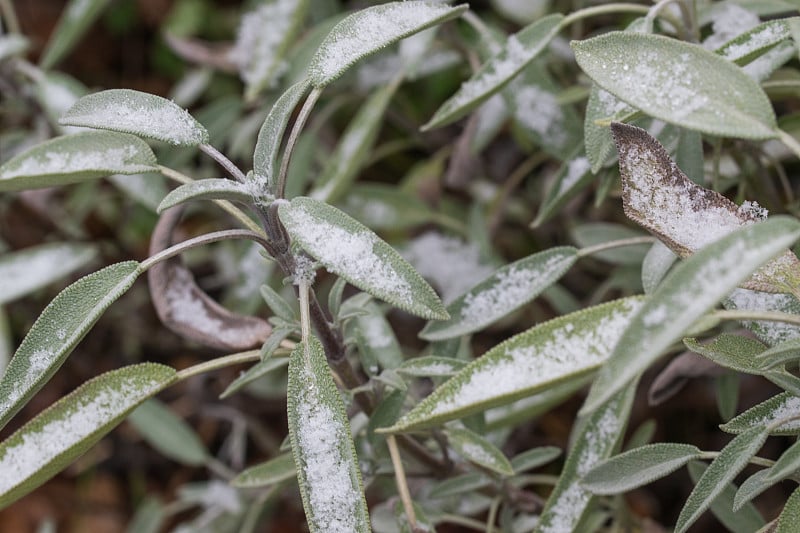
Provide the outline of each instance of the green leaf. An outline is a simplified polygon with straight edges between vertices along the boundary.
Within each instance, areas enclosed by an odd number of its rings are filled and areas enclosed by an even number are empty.
[[[159,499],[153,496],[146,496],[138,505],[135,512],[128,525],[125,533],[157,533],[162,530],[162,526],[166,520],[166,513],[163,505]]]
[[[684,533],[710,505],[713,501],[748,463],[751,457],[760,449],[767,437],[767,432],[763,426],[755,426],[738,435],[722,449],[718,456],[709,466],[700,478],[685,504],[677,521],[675,529],[676,533]]]
[[[646,236],[641,232],[620,224],[612,223],[595,222],[580,225],[573,228],[570,233],[572,238],[579,247],[584,248],[618,240],[635,238]],[[634,246],[627,246],[600,251],[592,254],[591,256],[611,263],[625,265],[641,265],[648,250],[648,243]]]
[[[645,293],[649,294],[653,293],[664,278],[678,257],[660,241],[656,241],[652,246],[645,257],[642,263],[642,283]]]
[[[429,319],[445,319],[449,316],[439,298],[423,278],[393,249],[365,226],[336,208],[306,197],[296,197],[290,203],[282,202],[279,208],[279,215],[291,237],[310,255],[319,261],[330,271],[342,277],[358,288],[410,313]]]
[[[795,18],[773,20],[762,23],[744,32],[717,48],[715,52],[723,57],[740,65],[745,65],[772,48],[780,42],[790,37],[790,21],[799,19]]]
[[[512,465],[502,452],[486,439],[467,429],[463,428],[449,428],[444,431],[448,437],[448,442],[461,457],[475,464],[504,476],[511,476],[515,474]]]
[[[260,129],[253,157],[253,178],[260,193],[274,193],[275,181],[277,170],[277,162],[279,151],[286,127],[294,109],[308,89],[309,83],[306,79],[288,88],[274,104]]]
[[[424,1],[407,1],[403,2],[391,2],[367,8],[350,15],[336,25],[324,40],[312,59],[308,69],[308,76],[313,85],[318,87],[327,85],[336,79],[358,61],[377,52],[395,42],[423,30],[459,16],[468,9],[467,5],[451,6]]]
[[[183,419],[179,417],[167,406],[155,398],[151,398],[140,405],[128,416],[128,420],[148,443],[166,457],[189,466],[200,466],[208,460],[208,453],[203,443],[195,432]]]
[[[238,65],[240,74],[246,85],[245,99],[251,101],[265,88],[274,87],[287,68],[286,55],[300,28],[307,12],[309,0],[276,0],[278,1],[259,4],[257,8],[243,15],[237,34],[236,43],[228,56]]]
[[[735,65],[720,56],[697,45],[662,36],[627,32],[611,32],[600,36],[581,41],[573,41],[572,45],[578,65],[600,86],[620,99],[654,117],[690,129],[717,136],[727,136],[758,140],[776,137],[777,124],[771,104],[760,86]]]
[[[793,294],[777,293],[770,293],[737,288],[723,301],[723,306],[728,309],[732,309],[752,311],[770,311],[794,314],[800,314],[800,301]],[[773,346],[796,339],[800,339],[800,326],[780,321],[741,321],[742,325],[754,333],[760,340],[768,345]]]
[[[26,335],[10,362],[0,383],[0,429],[4,426],[18,410],[23,407],[30,397],[48,381],[75,347],[110,305],[129,289],[142,271],[137,262],[131,261],[112,265],[80,279],[59,293],[41,314]]]
[[[471,472],[456,476],[446,479],[433,485],[428,496],[433,499],[439,499],[471,493],[477,490],[492,485],[492,479],[486,474],[478,472]]]
[[[795,489],[785,503],[782,511],[778,518],[777,528],[774,533],[793,533],[798,523],[800,523],[800,487]]]
[[[343,205],[341,206],[343,210],[375,231],[384,230],[398,231],[420,225],[430,221],[434,218],[435,214],[426,204],[410,192],[400,189],[394,185],[379,183],[357,183],[347,191],[346,196],[342,199]]]
[[[578,257],[578,250],[572,247],[556,247],[527,257],[498,269],[493,274],[459,297],[448,306],[449,320],[430,322],[419,335],[426,340],[435,341],[461,336],[481,329],[518,309],[535,298],[545,289],[554,283],[574,264]]]
[[[369,313],[358,316],[350,323],[355,332],[361,358],[371,361],[384,369],[395,369],[404,362],[402,351],[391,325],[386,319],[380,307],[374,302],[370,302],[363,307]],[[373,368],[366,370],[371,373],[377,369]]]
[[[230,482],[232,486],[239,488],[260,488],[276,484],[296,477],[296,471],[292,454],[286,453],[273,458],[267,461],[248,468],[241,472]]]
[[[711,511],[727,529],[733,533],[751,533],[755,531],[762,531],[765,521],[758,511],[752,504],[748,503],[742,508],[737,511],[734,510],[734,499],[738,489],[734,483],[726,483],[720,493],[710,504]],[[703,462],[693,461],[686,466],[693,482],[697,483],[707,468]]]
[[[64,57],[69,54],[77,43],[106,7],[110,0],[71,0],[64,9],[54,30],[40,58],[40,67],[44,70],[50,69]]]
[[[439,107],[432,118],[421,129],[426,130],[443,126],[461,118],[504,87],[532,61],[542,52],[559,31],[563,15],[552,14],[542,18],[509,37],[501,50],[484,64],[468,81],[464,82],[458,91]]]
[[[518,474],[539,467],[552,461],[561,455],[561,449],[553,446],[544,446],[531,449],[521,453],[512,458],[510,462],[514,471]]]
[[[360,107],[358,112],[348,125],[341,137],[335,149],[329,157],[320,177],[317,185],[311,193],[311,197],[320,201],[331,202],[336,202],[350,186],[371,155],[375,141],[384,122],[383,118],[387,107],[398,86],[398,83],[391,83],[375,91],[371,95]]]
[[[174,145],[193,146],[209,142],[209,132],[185,110],[170,100],[152,94],[126,89],[111,89],[88,95],[81,98],[65,113],[59,122],[63,125],[78,126],[115,131],[163,141]]]
[[[765,468],[757,472],[745,480],[736,492],[733,501],[732,510],[737,511],[753,499],[778,482],[775,480],[768,480],[769,472],[769,468]]]
[[[388,431],[395,432],[428,427],[498,405],[502,405],[552,387],[560,383],[593,371],[605,362],[630,318],[643,305],[639,298],[625,298],[589,308],[551,320],[507,340],[469,364],[455,376],[436,389]]]
[[[287,399],[289,429],[297,475],[309,529],[313,533],[330,531],[334,528],[343,531],[370,532],[369,516],[364,498],[359,465],[351,435],[350,426],[340,394],[333,380],[321,344],[313,336],[308,343],[300,343],[292,353],[289,369],[288,395]]]
[[[164,197],[157,209],[158,213],[175,206],[186,202],[198,200],[215,200],[220,199],[234,201],[246,204],[253,203],[254,197],[251,189],[246,185],[227,179],[202,179],[179,186]]]
[[[14,56],[23,54],[29,47],[30,43],[27,38],[20,34],[13,33],[0,36],[0,61],[1,61]]]
[[[152,363],[145,363],[126,367],[103,374],[89,381],[41,413],[0,444],[0,471],[4,472],[0,480],[0,508],[3,508],[28,493],[64,468],[87,450],[120,422],[137,406],[160,391],[176,378],[176,372],[172,368]]]
[[[593,495],[581,485],[582,477],[598,463],[612,454],[624,432],[635,391],[635,383],[618,393],[605,404],[589,414],[580,427],[580,431],[573,440],[574,444],[567,458],[558,481],[548,499],[534,533],[557,533],[569,531],[575,531],[591,502]]]
[[[702,344],[693,338],[686,338],[682,340],[688,349],[705,357],[724,367],[750,374],[762,374],[761,366],[755,357],[766,349],[763,343],[751,338],[723,332],[710,343]]]
[[[757,355],[761,367],[767,369],[786,364],[800,359],[800,338],[795,338],[776,345],[769,349],[764,351]]]
[[[724,431],[737,434],[742,433],[755,426],[768,426],[780,421],[800,414],[800,398],[785,391],[747,410],[720,427]],[[770,435],[780,435],[793,436],[800,435],[800,420],[793,420],[783,424],[776,428],[771,429]]]
[[[596,123],[600,121],[607,123],[616,121],[621,122],[635,114],[636,110],[610,93],[602,89],[596,84],[592,84],[587,105],[584,126],[584,139],[586,155],[591,165],[591,170],[595,174],[603,167],[610,158],[614,145],[610,130],[607,126]]]
[[[0,279],[4,280],[0,288],[0,306],[36,290],[84,266],[95,258],[97,254],[97,249],[94,245],[79,243],[49,243],[13,252],[8,252],[0,255]]]
[[[463,368],[467,364],[460,360],[448,357],[434,356],[424,356],[407,360],[401,366],[396,369],[398,373],[405,375],[416,377],[449,377],[455,374]]]
[[[658,443],[643,446],[625,452],[600,463],[585,474],[582,481],[582,486],[594,494],[609,495],[622,493],[650,483],[675,471],[689,462],[700,457],[701,452],[697,447],[687,444],[665,443]]]
[[[278,292],[268,285],[261,285],[260,292],[263,299],[274,315],[288,322],[297,322],[298,318],[295,310]]]
[[[288,365],[288,359],[284,357],[270,357],[255,364],[242,374],[227,387],[219,397],[223,399],[228,397],[242,388],[251,383],[270,373],[283,368]],[[276,328],[270,336],[270,341],[276,336],[282,340],[289,335],[289,331]]]
[[[591,182],[593,177],[590,171],[590,167],[587,157],[577,154],[581,153],[581,146],[574,152],[575,156],[561,165],[552,184],[549,188],[546,195],[538,209],[536,217],[530,226],[536,228],[560,212],[560,210],[566,203]]]
[[[107,132],[85,132],[55,138],[34,147],[14,157],[0,167],[0,192],[13,191],[32,188],[42,188],[78,182],[112,174],[134,174],[157,170],[155,157],[149,146],[143,141],[131,135]]]
[[[800,235],[800,222],[782,217],[775,218],[744,227],[703,248],[675,268],[660,285],[629,323],[614,351],[599,373],[593,389],[595,396],[587,400],[586,410],[598,406],[642,372],[720,300],[754,271],[793,243]]]

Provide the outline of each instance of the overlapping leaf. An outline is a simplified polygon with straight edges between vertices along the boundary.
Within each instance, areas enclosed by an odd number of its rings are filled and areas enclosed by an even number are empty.
[[[775,427],[770,430],[770,435],[787,435],[791,436],[800,435],[800,418],[795,418],[800,416],[800,398],[785,391],[747,410],[720,427],[726,432],[738,434],[746,431],[755,426],[768,426],[778,423],[782,420],[788,421]]]
[[[251,189],[246,185],[227,179],[204,179],[191,182],[180,186],[172,191],[162,200],[157,209],[159,213],[171,207],[187,202],[197,200],[212,200],[221,199],[250,204],[254,198]]]

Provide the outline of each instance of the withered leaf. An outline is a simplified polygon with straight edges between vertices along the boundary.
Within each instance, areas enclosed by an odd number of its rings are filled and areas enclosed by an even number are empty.
[[[765,219],[767,212],[756,203],[746,202],[739,206],[717,192],[701,187],[690,180],[678,167],[661,144],[644,130],[634,126],[613,122],[610,127],[619,155],[619,165],[622,183],[623,205],[626,215],[652,233],[679,256],[686,257],[708,244],[739,228]],[[766,292],[796,292],[800,287],[800,260],[789,250],[760,269],[741,287]]]
[[[185,267],[180,259],[176,257],[159,263],[151,267],[148,272],[148,280],[152,300],[157,313],[162,322],[171,330],[185,338],[213,348],[231,351],[241,351],[260,346],[269,336],[272,329],[269,323],[257,317],[236,314],[221,306],[198,287],[192,273]],[[163,212],[152,235],[149,253],[153,255],[170,246],[173,232],[182,214],[182,209],[174,208]]]

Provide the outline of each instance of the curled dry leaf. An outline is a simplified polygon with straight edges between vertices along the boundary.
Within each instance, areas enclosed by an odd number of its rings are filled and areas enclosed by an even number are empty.
[[[208,42],[197,39],[181,37],[166,31],[163,36],[166,43],[171,50],[178,56],[187,61],[198,65],[211,67],[229,73],[234,73],[238,71],[237,65],[230,57],[231,51],[233,47],[230,43],[221,44]]]
[[[648,400],[650,405],[659,405],[679,392],[691,378],[704,377],[715,377],[723,374],[726,370],[712,361],[691,351],[687,351],[672,360],[666,368],[660,372],[652,384],[648,392]]]
[[[626,215],[652,233],[679,256],[686,257],[708,244],[739,228],[766,219],[767,211],[754,202],[745,202],[739,206],[720,194],[693,183],[678,167],[661,144],[641,128],[616,122],[610,125],[618,151],[623,193],[623,205]],[[800,292],[800,260],[789,250],[760,269],[741,286],[753,290],[768,292]]]
[[[148,272],[149,287],[154,306],[160,319],[168,328],[185,338],[213,348],[232,351],[241,351],[260,346],[269,336],[272,328],[269,323],[257,317],[240,315],[227,310],[212,299],[198,287],[192,274],[182,263],[179,258],[172,258],[152,266]],[[171,245],[171,236],[181,216],[182,209],[174,208],[165,212],[161,217],[153,233],[149,251],[151,255],[160,252]]]

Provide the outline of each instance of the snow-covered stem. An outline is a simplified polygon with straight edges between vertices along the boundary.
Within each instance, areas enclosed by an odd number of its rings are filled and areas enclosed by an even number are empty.
[[[754,321],[767,321],[782,322],[796,325],[800,325],[800,315],[786,313],[765,311],[749,310],[717,310],[710,313],[710,317],[721,320]]]
[[[416,532],[417,526],[417,522],[410,493],[408,487],[405,473],[396,440],[394,435],[387,435],[386,440],[390,454],[395,474],[395,479],[399,495],[408,521],[409,529]]]
[[[176,381],[180,381],[190,377],[211,371],[243,363],[259,361],[261,358],[260,350],[251,350],[248,351],[236,353],[221,357],[189,367],[178,372]]]
[[[238,239],[247,239],[252,240],[262,245],[269,251],[269,242],[259,235],[254,232],[247,230],[224,230],[201,235],[179,243],[149,257],[140,263],[140,267],[143,271],[148,269],[158,263],[181,254],[185,251],[192,248],[223,240]]]
[[[242,211],[235,206],[230,201],[224,200],[214,200],[212,201],[236,219],[245,227],[262,237],[266,237],[264,230]],[[181,184],[186,184],[195,181],[190,177],[183,174],[178,171],[162,165],[158,165],[159,172],[166,177]]]
[[[777,133],[780,141],[794,153],[796,157],[800,158],[800,142],[796,139],[790,134],[781,129],[777,129]]]
[[[0,0],[0,19],[4,20],[8,33],[20,33],[20,26],[11,0]]]
[[[621,247],[645,244],[651,244],[656,241],[655,237],[649,236],[643,236],[639,237],[634,237],[601,243],[593,246],[582,248],[578,251],[578,257],[584,257],[607,250]]]
[[[305,124],[322,91],[323,87],[314,87],[309,94],[304,103],[294,123],[282,156],[277,185],[276,198],[284,198],[287,174],[294,147]]]
[[[203,143],[199,145],[200,150],[207,154],[226,170],[229,175],[237,181],[243,183],[247,180],[244,174],[233,162],[211,145]]]

